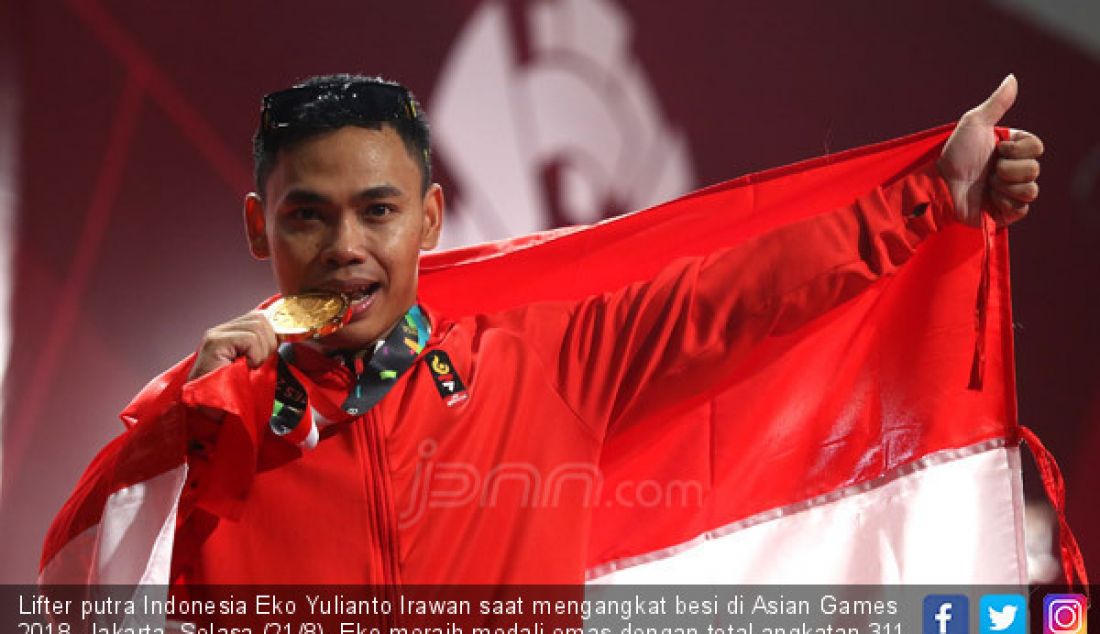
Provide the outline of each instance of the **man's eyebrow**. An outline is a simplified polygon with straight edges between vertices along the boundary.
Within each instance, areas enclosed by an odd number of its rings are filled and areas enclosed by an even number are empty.
[[[404,194],[401,189],[393,185],[386,184],[372,187],[362,190],[354,197],[361,200],[371,200],[389,198],[396,198],[400,197]]]
[[[282,204],[296,205],[327,204],[331,202],[329,198],[317,192],[307,189],[292,189],[282,198]],[[374,200],[390,198],[400,198],[404,193],[399,187],[389,184],[385,184],[367,188],[354,195],[355,200]]]
[[[283,204],[321,204],[329,202],[328,198],[314,191],[301,189],[294,189],[287,193],[283,198]]]

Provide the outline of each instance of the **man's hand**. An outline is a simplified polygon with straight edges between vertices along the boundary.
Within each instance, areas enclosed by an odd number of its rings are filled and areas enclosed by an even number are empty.
[[[208,330],[205,334],[199,347],[196,360],[187,380],[195,379],[230,364],[238,357],[245,356],[250,367],[255,368],[263,364],[268,357],[277,350],[278,344],[274,329],[260,311],[253,311]]]
[[[986,101],[964,114],[945,146],[938,163],[939,169],[951,192],[959,220],[971,226],[980,226],[982,199],[992,202],[988,207],[998,225],[1009,225],[1023,218],[1038,195],[1039,158],[1043,152],[1043,144],[1036,135],[1014,129],[1008,141],[997,142],[993,128],[1014,103],[1017,92],[1017,81],[1010,74]]]

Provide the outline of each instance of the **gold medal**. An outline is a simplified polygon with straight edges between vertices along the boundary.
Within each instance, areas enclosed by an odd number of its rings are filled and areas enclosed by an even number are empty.
[[[306,293],[302,294],[283,296],[262,311],[265,316],[272,325],[280,342],[292,342],[321,337],[331,334],[347,323],[350,318],[350,301],[345,295],[332,293]]]

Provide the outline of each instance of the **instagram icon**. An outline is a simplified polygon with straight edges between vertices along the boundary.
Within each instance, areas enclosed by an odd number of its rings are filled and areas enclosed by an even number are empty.
[[[1087,634],[1087,600],[1084,595],[1076,594],[1049,594],[1044,597],[1043,606],[1043,612],[1044,634]]]

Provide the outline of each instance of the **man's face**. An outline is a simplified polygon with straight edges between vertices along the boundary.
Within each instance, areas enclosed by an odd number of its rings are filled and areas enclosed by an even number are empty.
[[[322,291],[342,292],[353,296],[353,315],[351,323],[321,342],[332,347],[361,347],[382,337],[415,302],[419,251],[436,246],[441,225],[443,201],[439,185],[433,185],[421,196],[421,171],[398,134],[389,125],[377,130],[349,126],[308,139],[279,153],[262,198],[252,193],[245,199],[245,217],[252,253],[259,258],[270,257],[277,286],[282,294]]]

